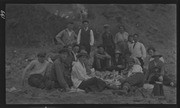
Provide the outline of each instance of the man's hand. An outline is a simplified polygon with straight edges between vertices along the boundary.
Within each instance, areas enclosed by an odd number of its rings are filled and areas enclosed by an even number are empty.
[[[163,76],[160,76],[159,78],[159,82],[160,80],[162,83],[163,79]]]

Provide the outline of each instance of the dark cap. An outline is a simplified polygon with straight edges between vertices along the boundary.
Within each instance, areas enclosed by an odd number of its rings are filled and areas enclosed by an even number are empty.
[[[37,55],[37,57],[45,57],[46,56],[46,52],[39,52]]]
[[[89,23],[89,21],[87,20],[83,20],[82,23],[86,23],[85,22]]]
[[[97,48],[101,48],[100,47],[104,48],[104,45],[100,44],[102,45],[98,45]]]
[[[89,57],[86,51],[85,50],[81,50],[81,51],[77,56],[77,58],[79,58],[83,56],[88,57]]]

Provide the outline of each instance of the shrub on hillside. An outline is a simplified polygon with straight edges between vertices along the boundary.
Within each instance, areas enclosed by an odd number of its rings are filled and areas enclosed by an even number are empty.
[[[65,28],[65,27],[67,23],[66,19],[56,16],[48,12],[42,7],[38,7],[34,5],[7,5],[6,10],[7,10],[6,25],[6,45],[15,45],[20,46],[24,45],[29,46],[38,46],[43,43],[51,43],[52,40],[58,32]]]

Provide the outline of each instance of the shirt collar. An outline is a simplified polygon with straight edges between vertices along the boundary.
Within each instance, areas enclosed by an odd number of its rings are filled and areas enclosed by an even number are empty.
[[[85,30],[86,31],[90,28],[88,27],[83,29]]]

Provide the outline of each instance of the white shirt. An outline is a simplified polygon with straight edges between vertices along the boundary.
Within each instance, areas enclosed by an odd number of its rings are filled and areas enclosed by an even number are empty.
[[[74,64],[72,68],[71,78],[74,86],[75,88],[79,88],[78,87],[81,83],[83,80],[87,80],[87,79],[91,78],[91,77],[87,75],[85,65],[80,63],[79,59],[76,63],[75,61]]]
[[[128,73],[128,77],[136,73],[143,73],[142,68],[140,65],[135,64],[135,66],[134,64],[132,68]]]
[[[146,57],[146,50],[143,44],[139,42],[134,43],[132,44],[133,43],[128,43],[129,51],[130,51],[132,55],[130,56],[135,57],[141,57],[143,59],[147,58]],[[135,44],[135,46],[133,45]],[[134,49],[133,47],[134,46]]]
[[[118,32],[115,36],[115,43],[117,43],[121,41],[127,41],[128,39],[128,35],[130,35],[126,32],[121,33],[119,32]]]
[[[90,30],[90,45],[92,46],[94,43],[94,35],[92,30]],[[80,28],[77,39],[77,44],[81,43],[80,42],[81,34],[81,30]],[[85,31],[86,31],[90,28],[86,28]]]

